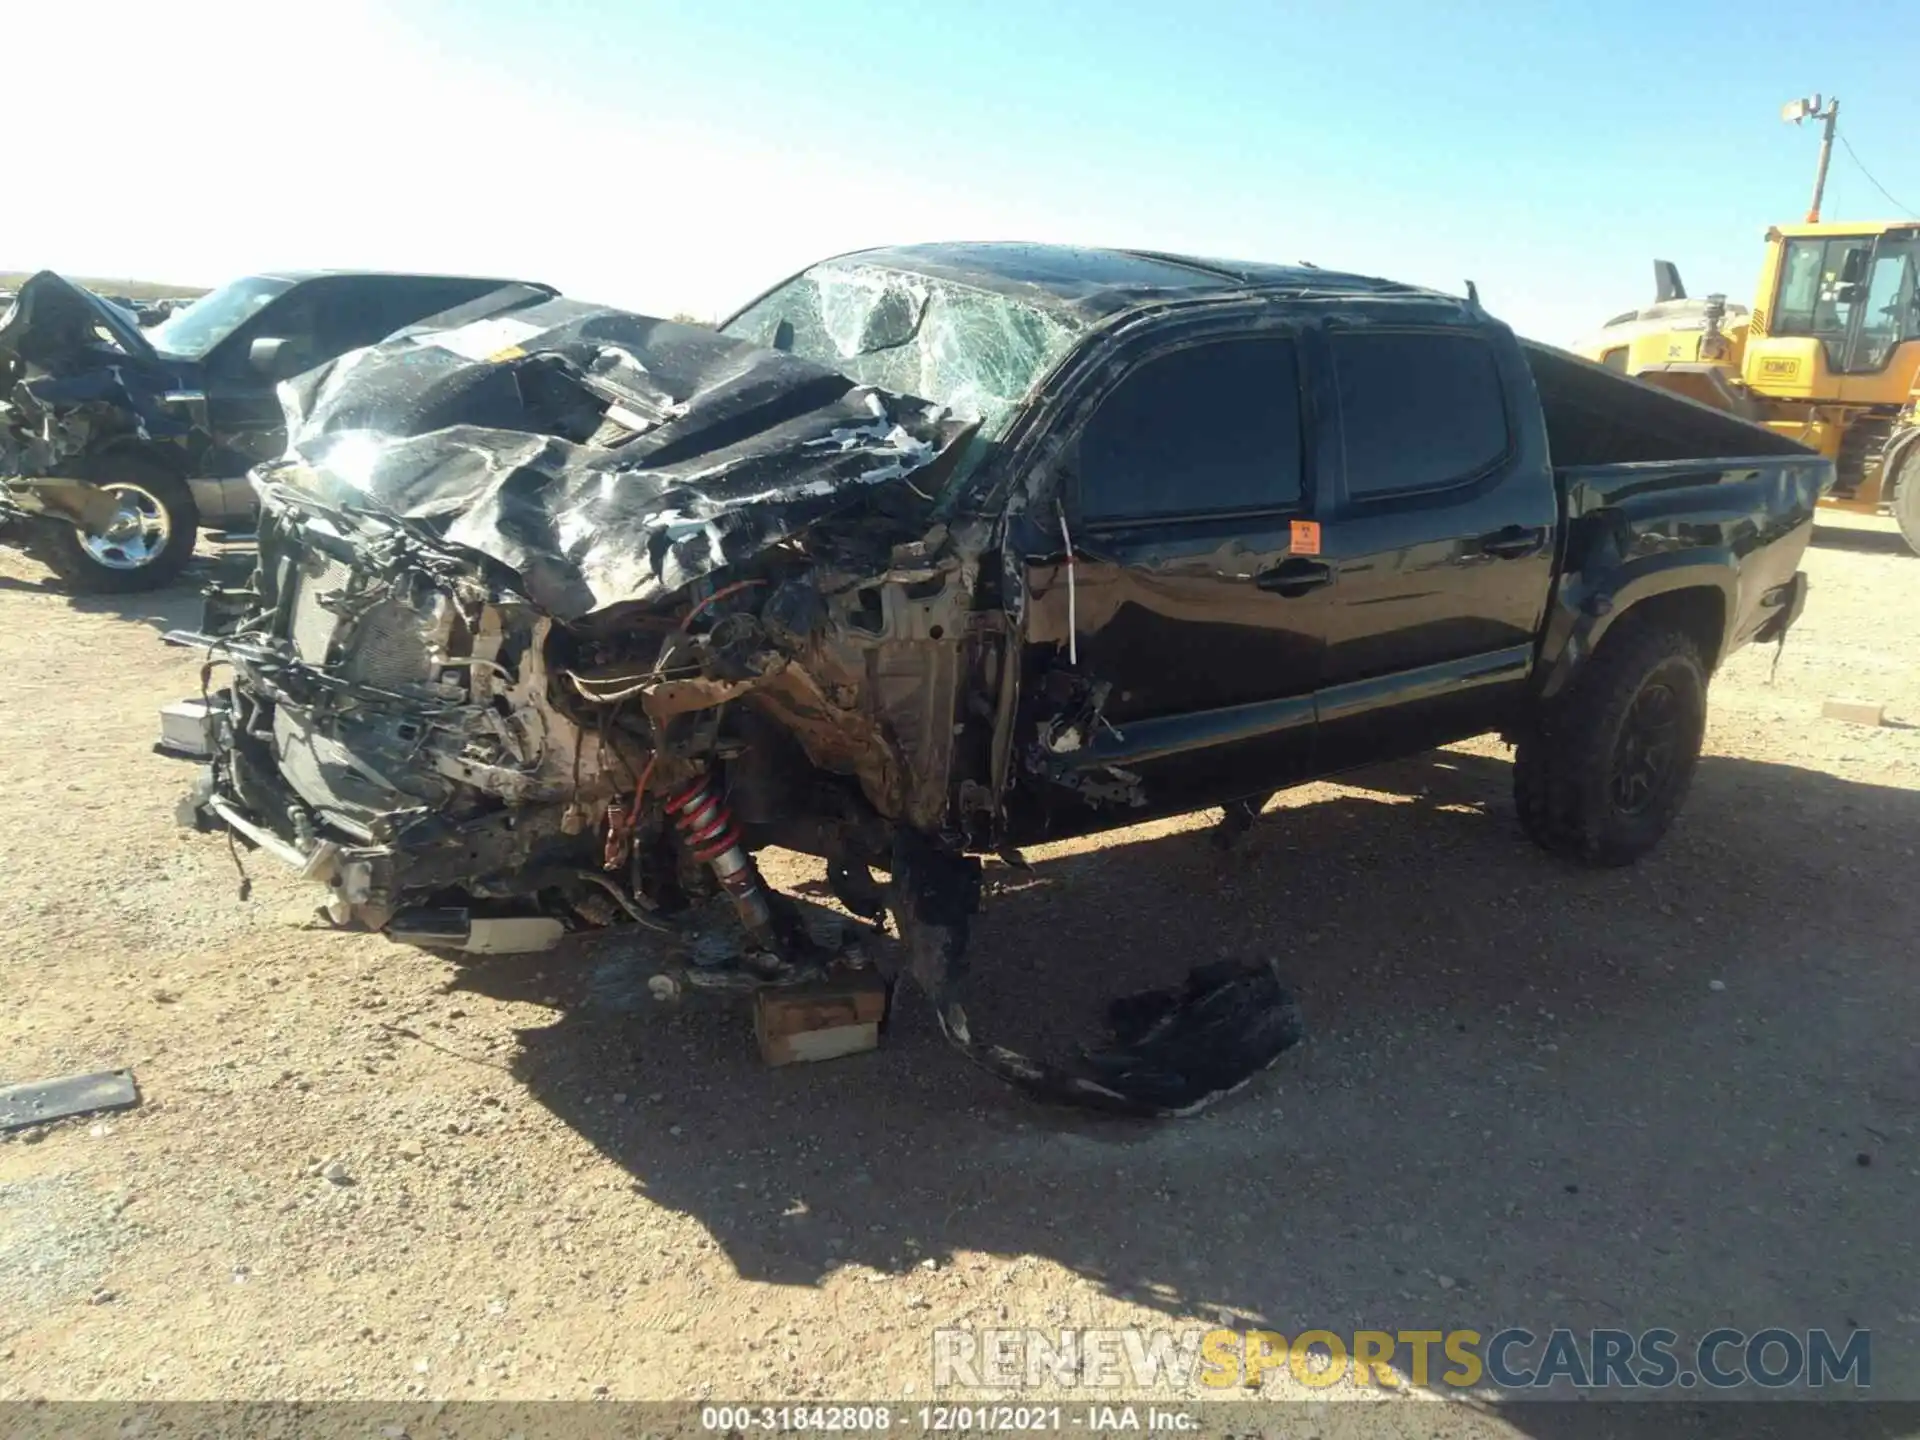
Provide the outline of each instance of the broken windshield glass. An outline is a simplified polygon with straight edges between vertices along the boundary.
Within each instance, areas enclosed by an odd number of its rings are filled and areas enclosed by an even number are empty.
[[[930,400],[962,418],[982,421],[982,435],[996,439],[1022,403],[1079,338],[1079,330],[1063,317],[1008,296],[851,260],[820,264],[754,303],[725,326],[723,333],[790,353],[833,369],[861,383]]]

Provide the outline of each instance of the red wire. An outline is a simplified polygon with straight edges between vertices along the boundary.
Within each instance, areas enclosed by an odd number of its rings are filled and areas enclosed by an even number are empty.
[[[657,750],[649,758],[636,783],[631,814],[628,818],[626,829],[630,832],[636,829],[640,818],[643,794],[653,771],[657,758]]]

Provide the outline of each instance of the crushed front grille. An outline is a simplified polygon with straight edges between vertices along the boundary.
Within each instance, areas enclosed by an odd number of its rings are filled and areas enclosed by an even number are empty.
[[[431,648],[427,619],[410,607],[388,599],[370,608],[357,627],[342,663],[343,674],[357,683],[388,689],[419,686],[433,680]]]
[[[291,624],[291,638],[295,652],[302,662],[315,666],[325,666],[340,618],[319,603],[320,598],[342,590],[349,582],[352,572],[348,566],[327,556],[318,575],[302,572],[297,577]]]

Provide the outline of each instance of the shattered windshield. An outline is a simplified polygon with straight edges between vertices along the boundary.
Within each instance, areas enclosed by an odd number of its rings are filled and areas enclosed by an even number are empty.
[[[172,358],[198,360],[270,302],[293,287],[291,280],[251,275],[235,280],[206,294],[146,333],[151,344],[162,354]]]
[[[860,383],[933,401],[961,418],[982,420],[982,435],[997,439],[1022,403],[1079,338],[1080,330],[1060,315],[1005,295],[852,260],[821,263],[759,300],[721,327],[724,334],[790,353],[835,370]]]

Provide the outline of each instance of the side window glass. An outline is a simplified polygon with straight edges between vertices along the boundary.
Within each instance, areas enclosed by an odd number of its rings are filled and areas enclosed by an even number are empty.
[[[1814,310],[1819,298],[1824,241],[1816,239],[1795,239],[1787,242],[1782,265],[1782,276],[1772,333],[1786,335],[1811,333]]]
[[[1506,455],[1510,441],[1503,392],[1493,347],[1479,336],[1461,331],[1336,331],[1332,337],[1349,498],[1365,499],[1451,487],[1479,477]]]
[[[1916,312],[1916,263],[1920,261],[1920,247],[1883,242],[1876,254],[1866,285],[1865,310],[1861,323],[1859,352],[1851,369],[1876,371],[1886,366],[1899,342],[1920,333],[1920,313]]]
[[[312,341],[317,321],[317,308],[311,285],[300,285],[275,298],[252,314],[214,347],[208,358],[208,364],[217,373],[230,380],[238,378],[249,384],[261,383],[250,368],[249,355],[252,341],[262,338],[279,338],[288,341],[292,354],[304,363],[311,364]]]
[[[1815,308],[1813,330],[1816,335],[1836,337],[1844,336],[1851,329],[1855,311],[1863,297],[1865,268],[1871,242],[1859,241],[1840,242],[1829,241],[1822,271],[1819,301]]]
[[[1297,350],[1291,338],[1265,337],[1209,341],[1152,358],[1133,371],[1104,399],[1079,439],[1079,472],[1082,514],[1087,520],[1128,520],[1294,508],[1302,500],[1302,437]]]
[[[1789,241],[1783,265],[1779,310],[1771,332],[1783,335],[1809,335],[1838,338],[1848,332],[1865,277],[1865,262],[1872,241],[1858,237],[1841,237],[1828,240],[1806,239]]]

